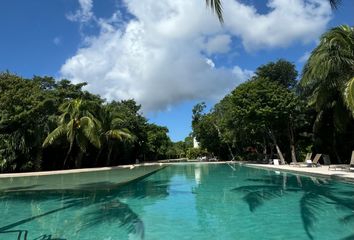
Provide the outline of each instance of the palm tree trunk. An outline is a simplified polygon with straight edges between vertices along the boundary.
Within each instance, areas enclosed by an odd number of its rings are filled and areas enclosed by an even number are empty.
[[[73,141],[71,141],[70,144],[68,151],[64,160],[63,167],[65,167],[67,161],[71,153],[73,145]]]
[[[35,157],[34,167],[36,171],[40,171],[42,167],[42,157],[43,153],[42,148],[40,148],[37,150],[36,159]]]
[[[84,153],[81,151],[79,151],[78,155],[75,160],[75,167],[77,168],[81,168],[82,164],[82,160]]]
[[[110,141],[108,144],[108,153],[106,161],[106,166],[109,166],[111,161],[111,156],[113,147]]]
[[[264,137],[263,138],[263,146],[262,144],[263,150],[264,160],[267,162],[269,162],[269,159],[267,155],[267,143]]]
[[[229,151],[233,161],[235,159],[235,157],[228,142],[226,140],[225,142],[227,146]],[[213,124],[217,130],[219,138],[220,138],[221,141],[222,139],[222,135],[220,130],[218,126],[214,123]]]
[[[277,143],[276,139],[272,131],[269,129],[268,131],[269,135],[271,138],[276,148],[277,152],[278,155],[281,161],[281,164],[286,164],[285,160],[278,144]]]
[[[337,159],[338,163],[340,163],[341,165],[342,161],[341,158],[338,153],[336,145],[337,145],[336,137],[337,137],[336,131],[337,130],[333,129],[333,139],[332,143],[333,151]]]
[[[97,166],[98,162],[99,159],[102,153],[103,147],[102,145],[101,148],[100,148],[95,160],[95,166]]]
[[[296,163],[297,162],[296,155],[295,143],[294,134],[292,123],[292,119],[290,117],[288,127],[288,135],[290,144],[291,156],[292,162]]]

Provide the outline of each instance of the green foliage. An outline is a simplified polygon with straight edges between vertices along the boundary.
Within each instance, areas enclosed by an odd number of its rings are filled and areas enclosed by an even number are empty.
[[[313,51],[304,68],[301,84],[307,94],[311,99],[312,104],[316,107],[317,111],[330,108],[339,102],[337,100],[338,95],[342,95],[343,101],[349,110],[354,114],[353,95],[353,86],[352,81],[354,74],[354,29],[346,25],[343,25],[332,29],[324,34],[321,38],[320,43]]]
[[[53,94],[47,90],[49,85],[53,83],[54,79],[50,78],[41,79],[35,76],[36,81],[27,80],[7,72],[0,74],[0,159],[3,171],[23,171],[40,168],[41,158],[41,142],[55,120],[50,116],[56,113],[56,103]]]
[[[65,136],[67,141],[69,144],[68,152],[64,161],[64,166],[70,155],[75,143],[78,146],[81,152],[85,153],[89,143],[98,148],[102,147],[99,134],[101,128],[101,124],[99,120],[94,117],[92,113],[88,109],[88,105],[80,99],[74,99],[76,100],[71,100],[64,103],[59,108],[62,113],[59,117],[58,127],[53,130],[46,138],[43,143],[43,147],[46,147],[51,144],[60,139],[60,137]],[[76,167],[82,167],[77,165]]]
[[[188,159],[192,159],[193,160],[198,158],[199,157],[207,156],[208,155],[208,151],[206,149],[198,148],[189,148],[187,151],[187,157]]]
[[[296,84],[296,79],[298,75],[298,74],[295,68],[295,65],[285,60],[281,59],[276,62],[271,62],[265,65],[260,66],[256,71],[256,75],[258,78],[262,78],[274,81],[287,88],[293,88]]]
[[[146,153],[149,159],[149,160],[153,160],[162,159],[167,155],[169,149],[172,144],[167,134],[169,130],[165,127],[158,126],[154,124],[148,124],[147,127],[147,141],[146,143],[147,149]]]
[[[133,100],[126,100],[104,104],[103,100],[98,96],[82,90],[86,83],[74,84],[67,80],[56,81],[50,77],[41,77],[35,76],[31,79],[25,79],[10,73],[6,72],[0,74],[0,172],[11,172],[59,169],[63,168],[63,162],[68,167],[81,167],[102,166],[135,162],[136,158],[150,160],[167,157],[171,152],[172,143],[167,135],[168,129],[150,123],[139,112],[141,107]]]
[[[300,84],[303,89],[304,94],[309,101],[309,105],[315,109],[317,114],[316,120],[314,123],[314,132],[315,148],[321,151],[328,153],[333,157],[341,161],[341,151],[350,151],[353,146],[353,137],[354,95],[353,83],[354,75],[354,28],[345,25],[334,28],[323,34],[318,45],[312,52],[304,68]]]
[[[306,104],[293,92],[288,89],[294,86],[297,73],[294,65],[283,60],[277,62],[264,65],[257,69],[256,74],[252,79],[236,87],[230,94],[226,96],[207,114],[202,113],[205,107],[202,103],[193,108],[193,123],[192,121],[193,132],[202,147],[222,158],[237,158],[234,153],[240,156],[258,155],[262,152],[266,153],[272,150],[276,146],[278,154],[282,154],[281,149],[285,149],[290,157],[290,145],[294,146],[296,141],[300,140],[299,134],[308,131],[308,127],[310,126],[306,112]],[[251,153],[247,153],[248,149],[253,149]]]

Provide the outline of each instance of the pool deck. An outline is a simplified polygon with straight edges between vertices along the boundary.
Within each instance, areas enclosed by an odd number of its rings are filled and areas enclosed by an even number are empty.
[[[326,177],[333,179],[354,182],[354,171],[336,170],[329,170],[329,166],[328,165],[324,165],[317,167],[302,167],[287,165],[282,165],[260,164],[254,164],[248,163],[250,164],[245,164],[246,166],[260,168],[267,169],[278,170],[295,173],[306,175],[312,175]]]

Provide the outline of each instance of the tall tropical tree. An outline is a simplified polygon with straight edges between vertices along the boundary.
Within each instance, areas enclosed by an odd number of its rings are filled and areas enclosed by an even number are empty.
[[[60,106],[60,110],[62,113],[59,117],[59,123],[57,128],[56,128],[50,133],[48,135],[44,141],[42,146],[45,147],[52,144],[60,138],[66,136],[69,146],[63,165],[65,166],[68,159],[72,152],[73,148],[75,144],[78,146],[81,153],[85,153],[87,149],[89,143],[100,149],[101,144],[99,136],[99,131],[101,127],[101,124],[88,109],[86,104],[80,99],[76,99],[66,102]],[[81,163],[80,155],[76,160],[76,167],[80,167]]]
[[[317,108],[320,109],[332,104],[331,100],[336,93],[339,93],[347,107],[354,116],[354,28],[343,24],[342,26],[336,27],[327,32],[321,37],[320,43],[313,51],[304,68],[301,84],[305,89],[309,91],[313,101]]]
[[[133,140],[133,136],[127,128],[121,128],[123,120],[120,118],[115,114],[114,113],[113,109],[110,109],[106,107],[102,109],[100,118],[101,122],[100,137],[101,144],[102,146],[96,160],[100,157],[100,156],[105,145],[108,149],[108,152],[106,160],[106,165],[110,165],[111,157],[113,149],[114,143],[116,141],[118,141]]]

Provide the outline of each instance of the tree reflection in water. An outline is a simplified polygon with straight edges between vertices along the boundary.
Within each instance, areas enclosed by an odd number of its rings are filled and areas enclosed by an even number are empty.
[[[6,202],[15,202],[30,205],[24,211],[31,217],[20,219],[15,222],[0,227],[0,235],[18,232],[20,239],[27,239],[27,235],[31,235],[30,229],[15,230],[24,225],[34,221],[40,225],[42,229],[46,229],[50,232],[55,230],[60,223],[62,217],[60,212],[64,210],[71,211],[75,221],[65,225],[71,228],[75,228],[78,233],[88,228],[102,224],[114,224],[125,229],[129,234],[133,234],[138,239],[144,239],[144,224],[139,215],[134,212],[127,203],[122,202],[120,199],[140,199],[148,197],[152,203],[157,200],[168,196],[167,188],[168,186],[168,180],[156,180],[142,179],[123,185],[107,182],[100,182],[92,184],[85,184],[78,187],[78,189],[42,190],[34,191],[28,190],[24,192],[18,192],[14,191],[6,193],[0,193],[0,205],[6,205]],[[35,239],[59,239],[54,237],[50,234],[45,234]],[[51,219],[58,218],[52,226],[48,224],[48,215]],[[47,210],[44,206],[49,202],[54,203],[49,205],[57,208]]]
[[[343,208],[348,209],[354,212],[354,208],[353,201],[354,191],[340,191],[333,182],[328,182],[322,179],[318,179],[313,177],[305,179],[307,181],[301,181],[301,178],[292,175],[290,176],[285,173],[282,175],[271,175],[266,178],[250,178],[246,180],[258,184],[243,186],[232,189],[232,191],[245,193],[243,199],[249,206],[250,211],[253,212],[267,202],[273,199],[282,197],[285,195],[293,193],[301,193],[302,196],[299,202],[303,226],[309,238],[313,239],[312,231],[315,224],[317,222],[321,211],[326,211],[326,204],[333,204],[338,208]],[[354,218],[354,214],[352,214],[341,221],[349,220]]]

